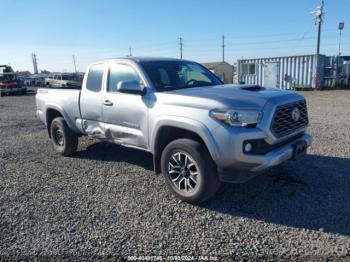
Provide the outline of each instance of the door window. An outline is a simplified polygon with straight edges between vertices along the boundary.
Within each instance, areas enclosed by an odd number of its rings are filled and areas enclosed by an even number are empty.
[[[110,67],[110,69],[108,81],[108,92],[116,92],[118,83],[122,81],[130,81],[135,80],[139,82],[140,82],[140,78],[138,74],[131,66],[122,64],[115,64]]]

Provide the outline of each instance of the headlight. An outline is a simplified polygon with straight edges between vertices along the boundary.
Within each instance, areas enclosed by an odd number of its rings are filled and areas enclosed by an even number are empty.
[[[225,110],[215,109],[210,111],[210,116],[215,119],[234,127],[244,127],[251,124],[257,124],[261,121],[262,117],[262,113],[261,111],[253,110],[241,110],[231,109]]]

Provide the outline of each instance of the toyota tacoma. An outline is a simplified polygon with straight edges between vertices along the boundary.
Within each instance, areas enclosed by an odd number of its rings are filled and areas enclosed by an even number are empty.
[[[81,90],[39,88],[36,97],[37,115],[45,124],[54,149],[64,157],[76,153],[79,137],[85,135],[153,153],[154,172],[163,174],[168,187],[177,198],[192,203],[199,203],[214,195],[222,182],[242,183],[256,175],[287,160],[299,158],[305,154],[312,141],[311,135],[306,132],[308,124],[307,104],[304,97],[294,92],[254,85],[224,85],[220,79],[198,63],[179,59],[130,57],[99,61],[88,66]]]

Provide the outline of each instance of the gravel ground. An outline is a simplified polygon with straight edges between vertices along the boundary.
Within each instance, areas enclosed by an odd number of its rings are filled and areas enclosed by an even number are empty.
[[[304,92],[307,97],[311,122],[310,131],[314,137],[314,142],[308,156],[296,162],[288,162],[244,184],[226,184],[216,197],[199,206],[178,202],[167,190],[162,176],[155,175],[152,171],[152,157],[147,153],[85,138],[80,139],[79,152],[72,157],[63,158],[53,152],[45,127],[35,118],[35,99],[34,95],[5,97],[0,97],[0,256],[41,256],[90,257],[99,256],[103,258],[119,255],[125,258],[130,255],[183,256],[195,255],[243,258],[265,257],[322,259],[327,258],[350,260],[350,91]]]

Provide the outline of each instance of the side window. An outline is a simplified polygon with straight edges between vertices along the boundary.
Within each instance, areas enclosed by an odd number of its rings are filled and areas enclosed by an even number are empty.
[[[241,64],[241,75],[255,75],[256,73],[256,64],[254,63],[243,63],[245,64]]]
[[[116,92],[117,90],[117,86],[120,81],[128,81],[135,80],[139,82],[140,82],[140,78],[138,74],[132,67],[128,65],[119,64],[115,64],[110,67],[110,70],[108,80],[108,92]]]
[[[164,87],[165,86],[171,86],[169,78],[167,71],[163,68],[160,68],[159,71],[160,75],[160,79]]]
[[[204,74],[203,69],[202,69],[196,65],[190,65],[194,67],[192,68],[188,66],[182,66],[181,70],[178,72],[178,76],[182,85],[187,85],[185,84],[192,80],[199,82],[202,82],[211,83],[211,80]],[[193,71],[196,70],[198,71]]]
[[[208,82],[206,83],[211,83],[211,81],[208,77],[203,74],[199,72],[193,71],[189,71],[188,74],[188,78],[189,80],[193,79],[197,81]]]
[[[87,79],[86,88],[91,91],[95,92],[99,92],[101,90],[102,82],[103,75],[105,66],[103,65],[105,64],[99,64],[95,65],[92,65],[89,70]]]

